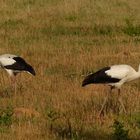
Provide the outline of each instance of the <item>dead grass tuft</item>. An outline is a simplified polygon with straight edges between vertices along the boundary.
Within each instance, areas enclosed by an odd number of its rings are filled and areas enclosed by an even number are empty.
[[[24,118],[22,117],[31,118],[35,118],[33,117],[37,118],[41,116],[39,112],[38,113],[35,109],[27,108],[20,107],[18,108],[14,108],[13,111],[13,116],[19,118]]]

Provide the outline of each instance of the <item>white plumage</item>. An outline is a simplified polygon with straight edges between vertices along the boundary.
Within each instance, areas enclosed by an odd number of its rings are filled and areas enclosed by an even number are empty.
[[[14,59],[7,57],[5,57],[5,54],[4,56],[0,56],[0,63],[2,67],[3,65],[3,67],[7,65],[11,65],[15,63],[16,61]]]
[[[114,78],[122,79],[127,76],[130,71],[133,71],[131,72],[135,71],[133,68],[128,65],[115,65],[111,66],[110,70],[105,71],[106,74]]]
[[[116,78],[121,80],[120,81],[116,83],[108,83],[108,84],[116,87],[119,88],[125,83],[136,79],[140,77],[140,72],[138,71],[137,73],[132,67],[128,65],[115,65],[111,66],[110,70],[105,71],[106,74],[112,78]]]
[[[98,71],[94,73],[89,75],[86,77],[85,78],[82,83],[82,86],[85,86],[89,84],[106,84],[110,86],[111,86],[111,92],[113,88],[117,88],[118,89],[118,93],[119,97],[120,97],[120,91],[121,86],[125,83],[136,79],[140,78],[140,64],[138,70],[139,71],[134,71],[136,70],[131,67],[131,66],[124,64],[120,65],[114,65],[110,67],[106,67],[101,69]],[[104,102],[100,111],[100,116],[103,111],[105,105],[107,101],[107,97]],[[124,111],[126,112],[125,108],[122,102],[121,98],[120,98],[119,99],[119,100],[122,106]]]
[[[9,74],[10,76],[14,76],[12,75],[16,76],[16,74],[18,74],[20,72],[25,71],[31,73],[33,75],[35,75],[35,72],[32,66],[27,63],[24,59],[18,56],[11,54],[2,54],[4,55],[0,55],[0,66],[6,70]]]
[[[13,70],[7,69],[3,67],[10,65],[13,65],[16,61],[12,58],[14,57],[18,57],[15,55],[8,54],[4,54],[0,56],[0,64],[1,68],[4,68],[7,72],[10,76],[13,76]]]

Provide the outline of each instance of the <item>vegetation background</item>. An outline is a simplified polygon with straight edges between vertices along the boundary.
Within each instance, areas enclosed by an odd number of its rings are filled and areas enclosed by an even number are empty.
[[[0,74],[0,139],[8,140],[10,139],[19,140],[32,139],[36,140],[40,139],[51,140],[69,139],[74,140],[110,140],[114,139],[119,140],[124,140],[129,139],[136,140],[140,140],[140,80],[135,81],[125,85],[122,88],[122,96],[128,113],[124,114],[119,107],[119,105],[115,103],[117,96],[116,94],[112,95],[112,102],[107,113],[102,120],[96,119],[105,95],[109,91],[108,87],[100,85],[90,85],[84,88],[81,87],[81,82],[88,73],[94,72],[100,68],[114,64],[128,64],[132,66],[137,70],[140,62],[140,1],[136,0],[0,0],[0,54],[8,53],[15,54],[22,56],[35,68],[37,75],[33,77],[27,74],[23,73],[18,76],[18,88],[15,95],[10,87],[10,83],[8,75],[1,69]]]

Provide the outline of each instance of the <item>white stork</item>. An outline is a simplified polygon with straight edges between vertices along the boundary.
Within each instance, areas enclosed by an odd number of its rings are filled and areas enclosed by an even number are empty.
[[[120,97],[120,89],[123,84],[130,81],[134,80],[138,78],[140,78],[140,66],[139,64],[138,72],[130,66],[128,65],[123,64],[121,65],[114,65],[110,67],[106,67],[101,69],[98,71],[94,73],[89,75],[86,77],[85,78],[82,83],[82,86],[85,86],[89,84],[106,84],[110,86],[111,87],[110,90],[111,93],[113,88],[117,88],[118,89],[119,101],[125,113],[126,111],[121,98]],[[105,99],[99,114],[99,117],[103,112],[103,111],[108,99],[108,94]]]
[[[6,70],[9,75],[11,78],[12,82],[14,82],[14,83],[15,93],[16,91],[16,75],[21,72],[24,71],[29,73],[35,76],[35,71],[32,66],[27,63],[23,58],[12,54],[2,54],[4,55],[0,55],[0,67]]]

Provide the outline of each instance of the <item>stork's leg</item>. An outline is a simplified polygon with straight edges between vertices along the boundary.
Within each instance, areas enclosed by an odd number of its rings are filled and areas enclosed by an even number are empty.
[[[14,76],[14,92],[15,96],[17,92],[17,87],[16,76]]]
[[[126,110],[122,100],[122,98],[120,94],[120,89],[118,89],[118,101],[119,101],[121,106],[122,106],[123,111],[126,113]]]
[[[108,99],[108,94],[105,98],[101,108],[99,114],[99,118],[103,113],[103,111]]]
[[[104,110],[105,106],[106,105],[109,98],[109,94],[108,92],[105,98],[99,113],[99,116],[100,118]],[[110,95],[112,93],[112,89],[115,88],[111,86],[110,91]]]
[[[12,76],[11,79],[11,84],[14,91],[15,96],[16,95],[16,91],[17,85],[16,80],[16,76]]]

